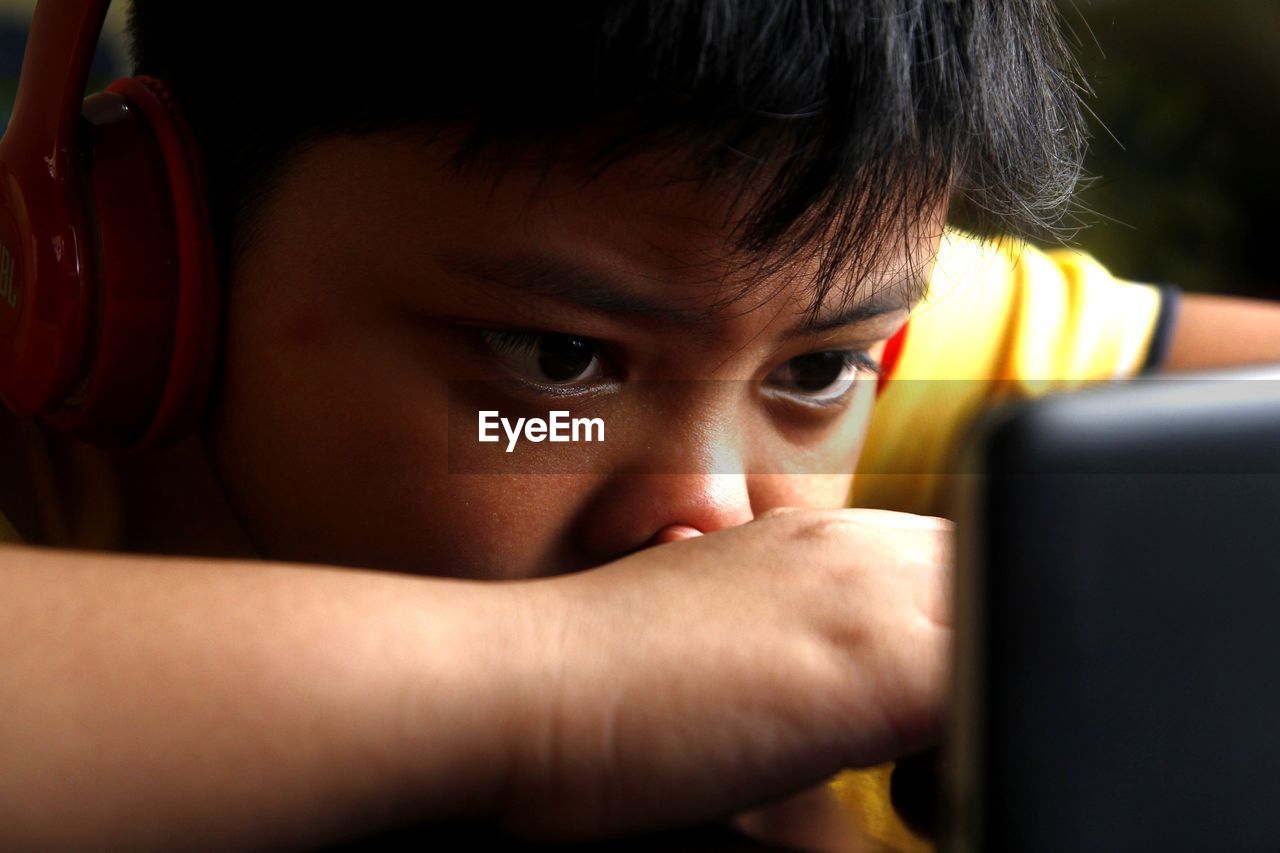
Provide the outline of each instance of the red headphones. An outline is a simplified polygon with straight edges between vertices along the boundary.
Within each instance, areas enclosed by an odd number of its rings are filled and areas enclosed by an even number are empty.
[[[137,449],[173,441],[193,429],[204,409],[217,355],[220,297],[200,161],[191,131],[160,81],[144,77],[118,80],[103,93],[84,98],[90,62],[105,19],[108,0],[40,0],[31,26],[11,121],[0,143],[0,398],[17,415],[42,417],[50,426],[100,446]]]

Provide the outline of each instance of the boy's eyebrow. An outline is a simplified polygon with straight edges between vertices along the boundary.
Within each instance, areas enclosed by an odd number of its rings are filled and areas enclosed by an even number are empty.
[[[792,331],[792,335],[806,335],[817,334],[860,323],[897,311],[910,311],[917,300],[916,294],[923,289],[920,285],[908,282],[877,289],[872,297],[841,308],[834,314],[808,318]]]
[[[555,257],[538,252],[523,252],[495,257],[448,252],[435,255],[445,266],[485,284],[518,289],[556,300],[569,302],[610,314],[654,316],[682,325],[693,325],[705,320],[705,311],[687,308],[678,308],[615,285],[608,280]]]
[[[453,270],[483,283],[505,288],[516,288],[558,301],[568,302],[611,314],[658,316],[685,325],[692,325],[705,318],[705,311],[675,307],[617,286],[605,279],[551,255],[529,252],[500,256],[460,254],[456,252],[436,252],[436,259]]]
[[[436,253],[437,260],[450,269],[487,285],[524,290],[554,300],[568,302],[605,313],[657,318],[680,325],[695,326],[706,322],[706,309],[681,308],[638,294],[561,259],[535,251],[511,254],[498,257],[455,252]],[[787,333],[791,336],[819,334],[870,320],[897,311],[908,311],[921,296],[925,288],[918,280],[903,280],[878,288],[870,298],[843,305],[832,314],[813,312]]]

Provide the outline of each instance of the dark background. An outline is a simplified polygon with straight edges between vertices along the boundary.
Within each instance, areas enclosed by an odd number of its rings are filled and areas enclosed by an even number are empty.
[[[1280,186],[1280,2],[1270,0],[1062,0],[1063,17],[1074,31],[1080,63],[1097,94],[1089,103],[1097,117],[1088,167],[1095,184],[1080,195],[1090,227],[1078,236],[1079,242],[1121,276],[1179,285],[1188,290],[1280,298],[1280,271],[1272,257],[1280,226],[1274,194]]]

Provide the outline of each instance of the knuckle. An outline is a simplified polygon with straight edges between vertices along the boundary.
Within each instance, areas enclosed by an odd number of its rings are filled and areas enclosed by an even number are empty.
[[[757,515],[755,520],[760,521],[765,521],[783,519],[807,512],[804,509],[792,506],[781,506],[771,508],[764,511]]]

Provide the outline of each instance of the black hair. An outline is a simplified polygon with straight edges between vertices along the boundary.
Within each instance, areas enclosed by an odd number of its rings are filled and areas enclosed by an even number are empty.
[[[454,161],[460,168],[486,152],[533,151],[605,126],[614,129],[574,155],[598,169],[638,151],[678,151],[696,179],[749,189],[749,204],[736,232],[738,247],[758,257],[786,257],[792,251],[823,246],[820,293],[852,262],[861,268],[948,194],[1010,233],[1039,237],[1060,227],[1081,172],[1086,136],[1079,98],[1082,87],[1052,0],[582,0],[574,2],[454,2],[330,4],[297,0],[222,0],[216,3],[133,0],[129,20],[135,71],[164,79],[186,111],[205,154],[215,227],[224,260],[251,247],[255,218],[299,148],[329,136],[407,127],[466,129]]]

